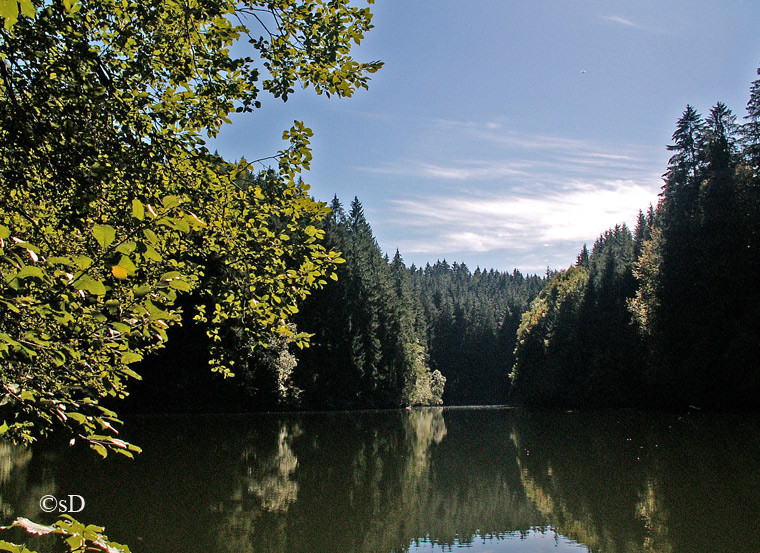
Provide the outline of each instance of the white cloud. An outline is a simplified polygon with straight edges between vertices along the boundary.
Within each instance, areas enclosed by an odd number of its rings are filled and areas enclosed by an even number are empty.
[[[514,130],[496,121],[458,121],[438,119],[433,122],[430,141],[434,144],[444,143],[455,155],[443,155],[438,153],[445,148],[432,147],[419,153],[417,157],[408,157],[373,167],[360,167],[359,169],[371,173],[454,181],[491,181],[508,182],[510,186],[530,184],[567,185],[567,175],[596,174],[601,169],[617,178],[639,178],[651,165],[652,151],[644,151],[639,147],[610,145],[603,147],[589,141]]]
[[[639,28],[640,26],[630,20],[619,16],[612,15],[610,16],[601,16],[603,19],[617,23],[627,26],[635,28]]]
[[[456,180],[479,180],[490,179],[507,176],[528,176],[529,172],[525,169],[531,164],[521,161],[464,161],[456,164],[436,163],[412,160],[402,160],[395,163],[381,167],[362,168],[366,171],[375,173],[404,176],[411,176],[435,179]]]
[[[506,248],[528,250],[570,242],[590,243],[605,230],[623,222],[633,225],[638,211],[657,201],[657,189],[630,181],[609,181],[604,183],[581,183],[537,197],[516,193],[475,197],[467,194],[435,198],[397,200],[393,202],[395,224],[405,228],[414,227],[415,240],[401,241],[402,250],[409,253],[478,252],[493,251]],[[420,237],[420,229],[425,229],[424,237]]]
[[[633,225],[638,211],[656,203],[661,183],[660,172],[652,170],[662,163],[652,148],[607,144],[536,133],[520,132],[499,121],[464,121],[436,120],[428,136],[431,144],[425,144],[407,157],[364,171],[431,181],[420,185],[422,190],[435,190],[415,197],[415,186],[398,189],[375,219],[383,229],[383,241],[412,258],[495,259],[489,263],[509,263],[511,258],[524,269],[567,266],[584,243],[591,244],[604,230],[624,222]]]

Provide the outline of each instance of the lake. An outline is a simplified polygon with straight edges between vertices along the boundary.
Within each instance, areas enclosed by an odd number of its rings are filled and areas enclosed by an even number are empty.
[[[7,523],[19,515],[50,523],[58,517],[41,512],[40,499],[47,494],[62,499],[78,495],[86,503],[76,519],[105,526],[109,538],[129,545],[133,553],[205,552],[422,553],[458,551],[527,553],[554,552],[757,553],[760,549],[760,418],[746,415],[655,414],[632,411],[588,412],[540,412],[502,408],[425,408],[415,410],[222,416],[155,416],[130,418],[122,434],[144,449],[134,461],[110,455],[105,461],[85,448],[47,445],[28,452],[0,444],[0,517]]]

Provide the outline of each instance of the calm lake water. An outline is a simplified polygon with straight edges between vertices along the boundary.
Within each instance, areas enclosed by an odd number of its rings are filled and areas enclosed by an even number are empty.
[[[46,493],[63,499],[71,494],[83,497],[87,505],[75,518],[105,526],[110,539],[129,544],[134,553],[194,552],[425,553],[464,550],[485,553],[591,552],[624,553],[760,552],[760,418],[737,415],[658,415],[633,412],[573,413],[493,409],[426,409],[407,411],[234,416],[156,416],[130,419],[123,433],[145,450],[135,461],[110,456],[104,461],[85,449],[49,446],[28,452],[0,445],[0,518],[7,522],[20,515],[48,523],[57,518],[40,510],[39,501]]]

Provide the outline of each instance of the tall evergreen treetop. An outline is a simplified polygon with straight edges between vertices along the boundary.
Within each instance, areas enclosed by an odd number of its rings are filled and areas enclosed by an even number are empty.
[[[669,161],[668,168],[665,174],[665,182],[662,193],[664,205],[667,211],[676,214],[684,212],[694,205],[698,192],[699,181],[703,158],[700,147],[705,128],[705,124],[701,116],[691,105],[687,105],[686,109],[677,123],[676,128],[672,136],[673,144],[668,146],[667,150],[675,152]]]
[[[725,104],[719,102],[711,109],[710,114],[705,122],[706,126],[703,136],[704,146],[703,146],[707,164],[711,172],[721,172],[732,169],[733,164],[736,160],[737,150],[736,135],[738,128],[735,115]]]
[[[745,117],[746,122],[740,127],[745,156],[756,177],[760,176],[760,79],[756,79],[752,84],[750,91],[750,98],[746,107],[747,113]],[[760,68],[756,71],[760,76]]]

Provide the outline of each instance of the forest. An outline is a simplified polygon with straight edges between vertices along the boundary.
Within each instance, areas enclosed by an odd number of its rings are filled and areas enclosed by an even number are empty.
[[[344,262],[336,266],[336,276],[302,302],[292,321],[294,336],[302,332],[311,334],[309,347],[299,348],[289,339],[274,340],[266,349],[252,352],[238,378],[224,379],[208,372],[208,339],[202,324],[194,323],[188,315],[184,325],[171,330],[166,348],[143,362],[143,380],[135,385],[124,407],[137,410],[175,410],[181,412],[311,409],[382,408],[416,405],[504,404],[509,387],[508,375],[514,362],[515,335],[522,315],[545,284],[545,277],[470,268],[463,264],[440,261],[424,267],[406,266],[397,250],[392,259],[380,249],[358,198],[353,199],[347,212],[336,197],[320,228],[325,234],[325,248],[341,252]],[[228,347],[251,351],[234,323],[225,332]],[[242,178],[261,182],[261,175],[246,174]]]
[[[690,105],[677,122],[659,204],[641,213],[633,231],[623,226],[608,230],[595,242],[590,252],[584,246],[574,266],[554,276],[523,317],[517,335],[516,362],[510,375],[512,398],[534,405],[587,406],[626,406],[758,409],[760,374],[754,361],[760,339],[760,287],[757,280],[760,263],[760,79],[753,82],[744,123],[739,123],[729,107],[718,102],[704,118]]]
[[[439,260],[424,267],[406,266],[399,250],[391,257],[379,247],[358,197],[346,208],[334,197],[329,214],[319,226],[327,250],[341,252],[342,259],[332,279],[302,302],[292,321],[294,335],[311,334],[309,347],[300,348],[283,339],[251,354],[240,379],[222,382],[206,372],[204,333],[189,320],[160,356],[145,361],[145,380],[135,387],[129,406],[152,410],[171,408],[183,411],[378,408],[420,405],[516,404],[549,407],[614,407],[752,409],[760,408],[760,373],[752,361],[760,338],[760,148],[760,80],[754,81],[744,123],[720,102],[704,118],[690,105],[677,122],[659,203],[639,212],[635,229],[622,224],[603,232],[589,249],[584,245],[572,267],[540,276],[469,268],[464,264]],[[250,174],[244,178],[261,181],[262,176]],[[244,340],[228,342],[244,348]],[[229,336],[241,336],[231,327]],[[162,391],[151,397],[150,389]]]

